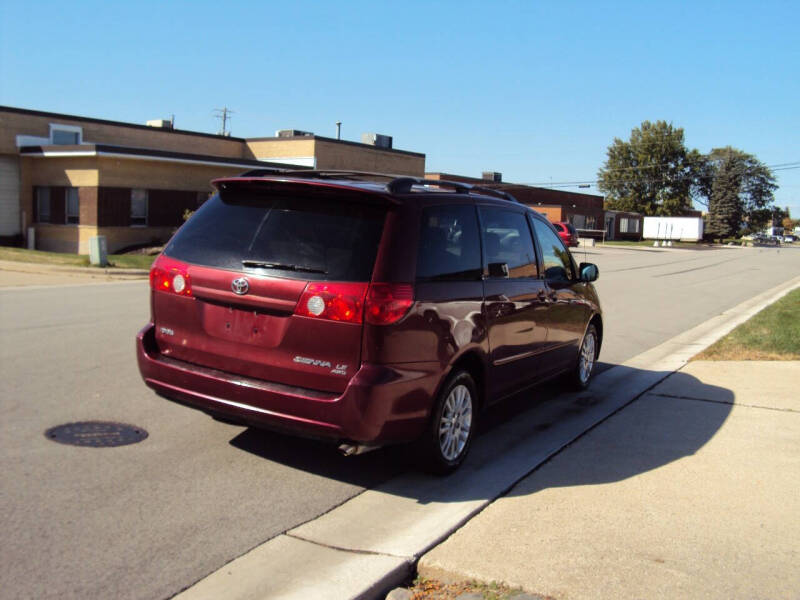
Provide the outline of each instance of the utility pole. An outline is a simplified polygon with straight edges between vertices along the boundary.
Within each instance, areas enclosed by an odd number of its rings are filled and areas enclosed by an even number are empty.
[[[214,109],[214,113],[217,119],[221,119],[222,123],[222,128],[219,135],[227,136],[231,135],[227,128],[227,124],[231,117],[229,116],[234,112],[226,107],[220,108]]]

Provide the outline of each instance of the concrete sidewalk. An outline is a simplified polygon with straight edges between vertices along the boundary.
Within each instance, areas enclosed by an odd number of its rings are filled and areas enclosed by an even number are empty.
[[[557,598],[800,598],[800,362],[691,362],[548,461],[422,558],[417,568],[420,576],[447,581],[478,580],[522,587],[527,592]]]

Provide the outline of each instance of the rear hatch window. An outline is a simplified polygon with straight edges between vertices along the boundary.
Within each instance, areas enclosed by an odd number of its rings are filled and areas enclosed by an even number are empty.
[[[163,252],[168,256],[193,264],[237,271],[245,270],[297,279],[369,282],[382,229],[385,208],[351,201],[344,198],[338,200],[290,197],[276,197],[248,190],[214,196],[182,227]]]
[[[361,308],[372,273],[387,206],[365,202],[361,197],[340,192],[329,196],[277,194],[252,186],[215,195],[180,229],[162,253],[166,260],[176,261],[185,272],[190,291],[179,294],[156,289],[153,293],[153,314],[159,347],[164,354],[183,361],[250,377],[329,392],[341,392],[360,365],[362,320],[348,318]],[[299,299],[308,297],[310,290],[320,290],[321,297],[331,299],[331,310],[318,314],[298,306]]]

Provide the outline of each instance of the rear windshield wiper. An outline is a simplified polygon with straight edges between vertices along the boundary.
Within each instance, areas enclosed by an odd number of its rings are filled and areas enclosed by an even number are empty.
[[[325,274],[328,272],[318,268],[298,265],[284,264],[269,262],[246,260],[242,261],[243,266],[253,268],[261,268],[285,270],[292,271]]]

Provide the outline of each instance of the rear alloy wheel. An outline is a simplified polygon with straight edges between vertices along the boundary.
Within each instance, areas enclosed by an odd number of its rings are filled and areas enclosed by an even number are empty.
[[[585,335],[579,351],[577,363],[571,375],[572,382],[575,387],[580,390],[587,388],[591,379],[596,361],[598,340],[595,326],[590,324]]]
[[[439,394],[428,430],[419,443],[422,451],[423,469],[436,474],[447,474],[456,469],[463,461],[469,449],[476,426],[477,391],[472,377],[466,372],[460,371],[450,378]]]

